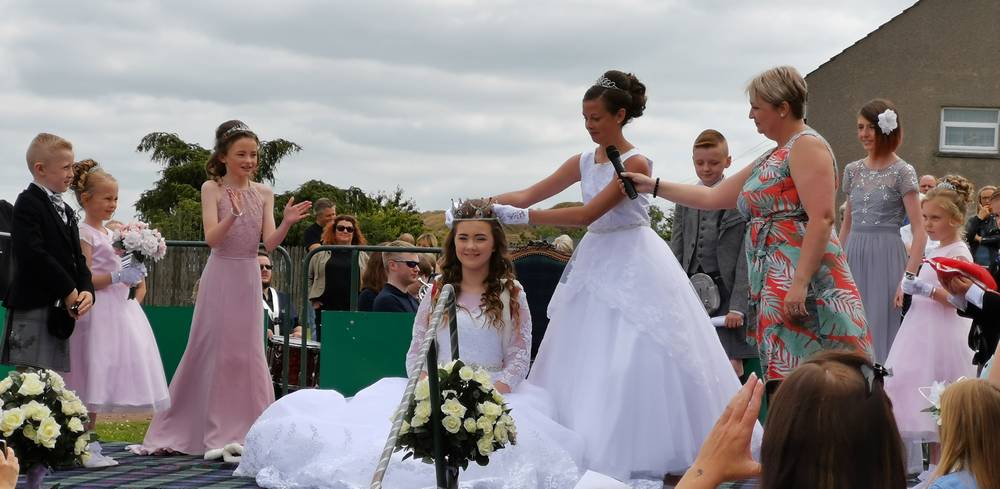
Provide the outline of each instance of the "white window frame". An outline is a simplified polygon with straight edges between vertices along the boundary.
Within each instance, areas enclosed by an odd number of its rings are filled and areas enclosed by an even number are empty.
[[[945,121],[944,116],[945,110],[966,110],[985,111],[998,113],[998,120],[1000,120],[1000,109],[996,108],[952,107],[942,107],[940,114],[940,131],[939,148],[940,152],[957,153],[986,154],[995,154],[1000,152],[1000,122],[994,123],[961,122],[951,121]],[[950,127],[973,128],[980,128],[993,129],[994,133],[994,147],[946,145],[946,129]]]

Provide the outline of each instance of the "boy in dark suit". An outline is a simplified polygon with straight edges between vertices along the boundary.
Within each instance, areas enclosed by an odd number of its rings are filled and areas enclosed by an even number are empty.
[[[72,180],[74,156],[71,143],[58,136],[42,133],[33,139],[27,151],[27,162],[34,181],[17,197],[14,207],[12,229],[12,256],[14,271],[10,289],[5,301],[7,320],[0,355],[0,363],[47,368],[59,371],[70,371],[69,337],[77,319],[87,313],[93,304],[94,290],[88,265],[81,249],[76,217],[71,209],[62,199]]]

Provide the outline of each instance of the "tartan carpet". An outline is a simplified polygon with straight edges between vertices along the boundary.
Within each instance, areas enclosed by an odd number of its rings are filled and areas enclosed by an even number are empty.
[[[58,484],[60,488],[118,488],[179,489],[202,488],[226,489],[259,488],[253,479],[232,477],[232,473],[236,466],[218,461],[205,461],[202,457],[186,456],[137,456],[125,450],[126,443],[107,442],[102,444],[104,454],[112,457],[120,463],[116,466],[93,469],[80,468],[50,472],[46,477],[43,485],[47,488]],[[25,488],[25,479],[23,475],[19,477],[18,488]]]

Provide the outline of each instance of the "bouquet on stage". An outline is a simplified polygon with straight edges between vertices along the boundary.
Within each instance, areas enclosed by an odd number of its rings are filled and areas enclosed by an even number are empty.
[[[123,266],[130,266],[131,260],[143,265],[148,261],[157,262],[165,256],[167,247],[164,239],[159,231],[150,227],[147,223],[140,221],[132,221],[116,231],[113,240],[113,246],[123,257]],[[136,286],[132,285],[129,292],[129,299],[134,299]]]
[[[29,473],[49,467],[79,466],[89,455],[87,448],[91,438],[84,428],[88,421],[87,409],[73,391],[67,389],[61,376],[52,370],[28,368],[25,372],[12,371],[0,383],[0,401],[3,407],[0,417],[0,431],[7,443],[13,448],[19,459],[21,466],[29,469]]]
[[[437,371],[441,396],[441,420],[443,451],[449,468],[457,474],[458,468],[466,469],[470,460],[482,465],[487,465],[493,452],[516,442],[516,430],[513,419],[503,397],[495,388],[489,373],[482,369],[465,365],[460,359],[440,366]],[[418,382],[404,419],[395,450],[406,452],[404,459],[412,457],[420,459],[427,463],[434,463],[433,432],[430,424],[431,412],[429,383],[426,378]]]

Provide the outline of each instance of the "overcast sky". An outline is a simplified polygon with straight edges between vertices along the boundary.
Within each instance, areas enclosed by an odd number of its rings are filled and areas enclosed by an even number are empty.
[[[36,132],[54,132],[73,141],[77,158],[96,158],[120,181],[122,205],[117,218],[130,218],[138,195],[157,179],[159,167],[134,150],[142,135],[155,131],[177,132],[184,139],[211,148],[215,126],[226,119],[242,118],[264,139],[285,138],[303,145],[303,152],[283,161],[278,169],[277,191],[291,190],[310,178],[371,191],[401,188],[424,210],[442,209],[452,197],[476,197],[524,187],[547,175],[569,156],[591,147],[579,109],[583,91],[607,68],[631,71],[646,83],[649,100],[645,115],[626,128],[626,136],[654,161],[654,172],[671,180],[694,181],[689,148],[699,130],[712,126],[727,135],[738,167],[767,148],[746,116],[745,83],[760,71],[779,64],[791,64],[806,74],[912,4],[914,0],[787,0],[760,2],[709,0],[618,0],[610,2],[532,0],[324,1],[86,1],[47,2],[0,0],[0,198],[13,200],[29,179],[23,153]],[[578,185],[542,204],[580,199]]]

